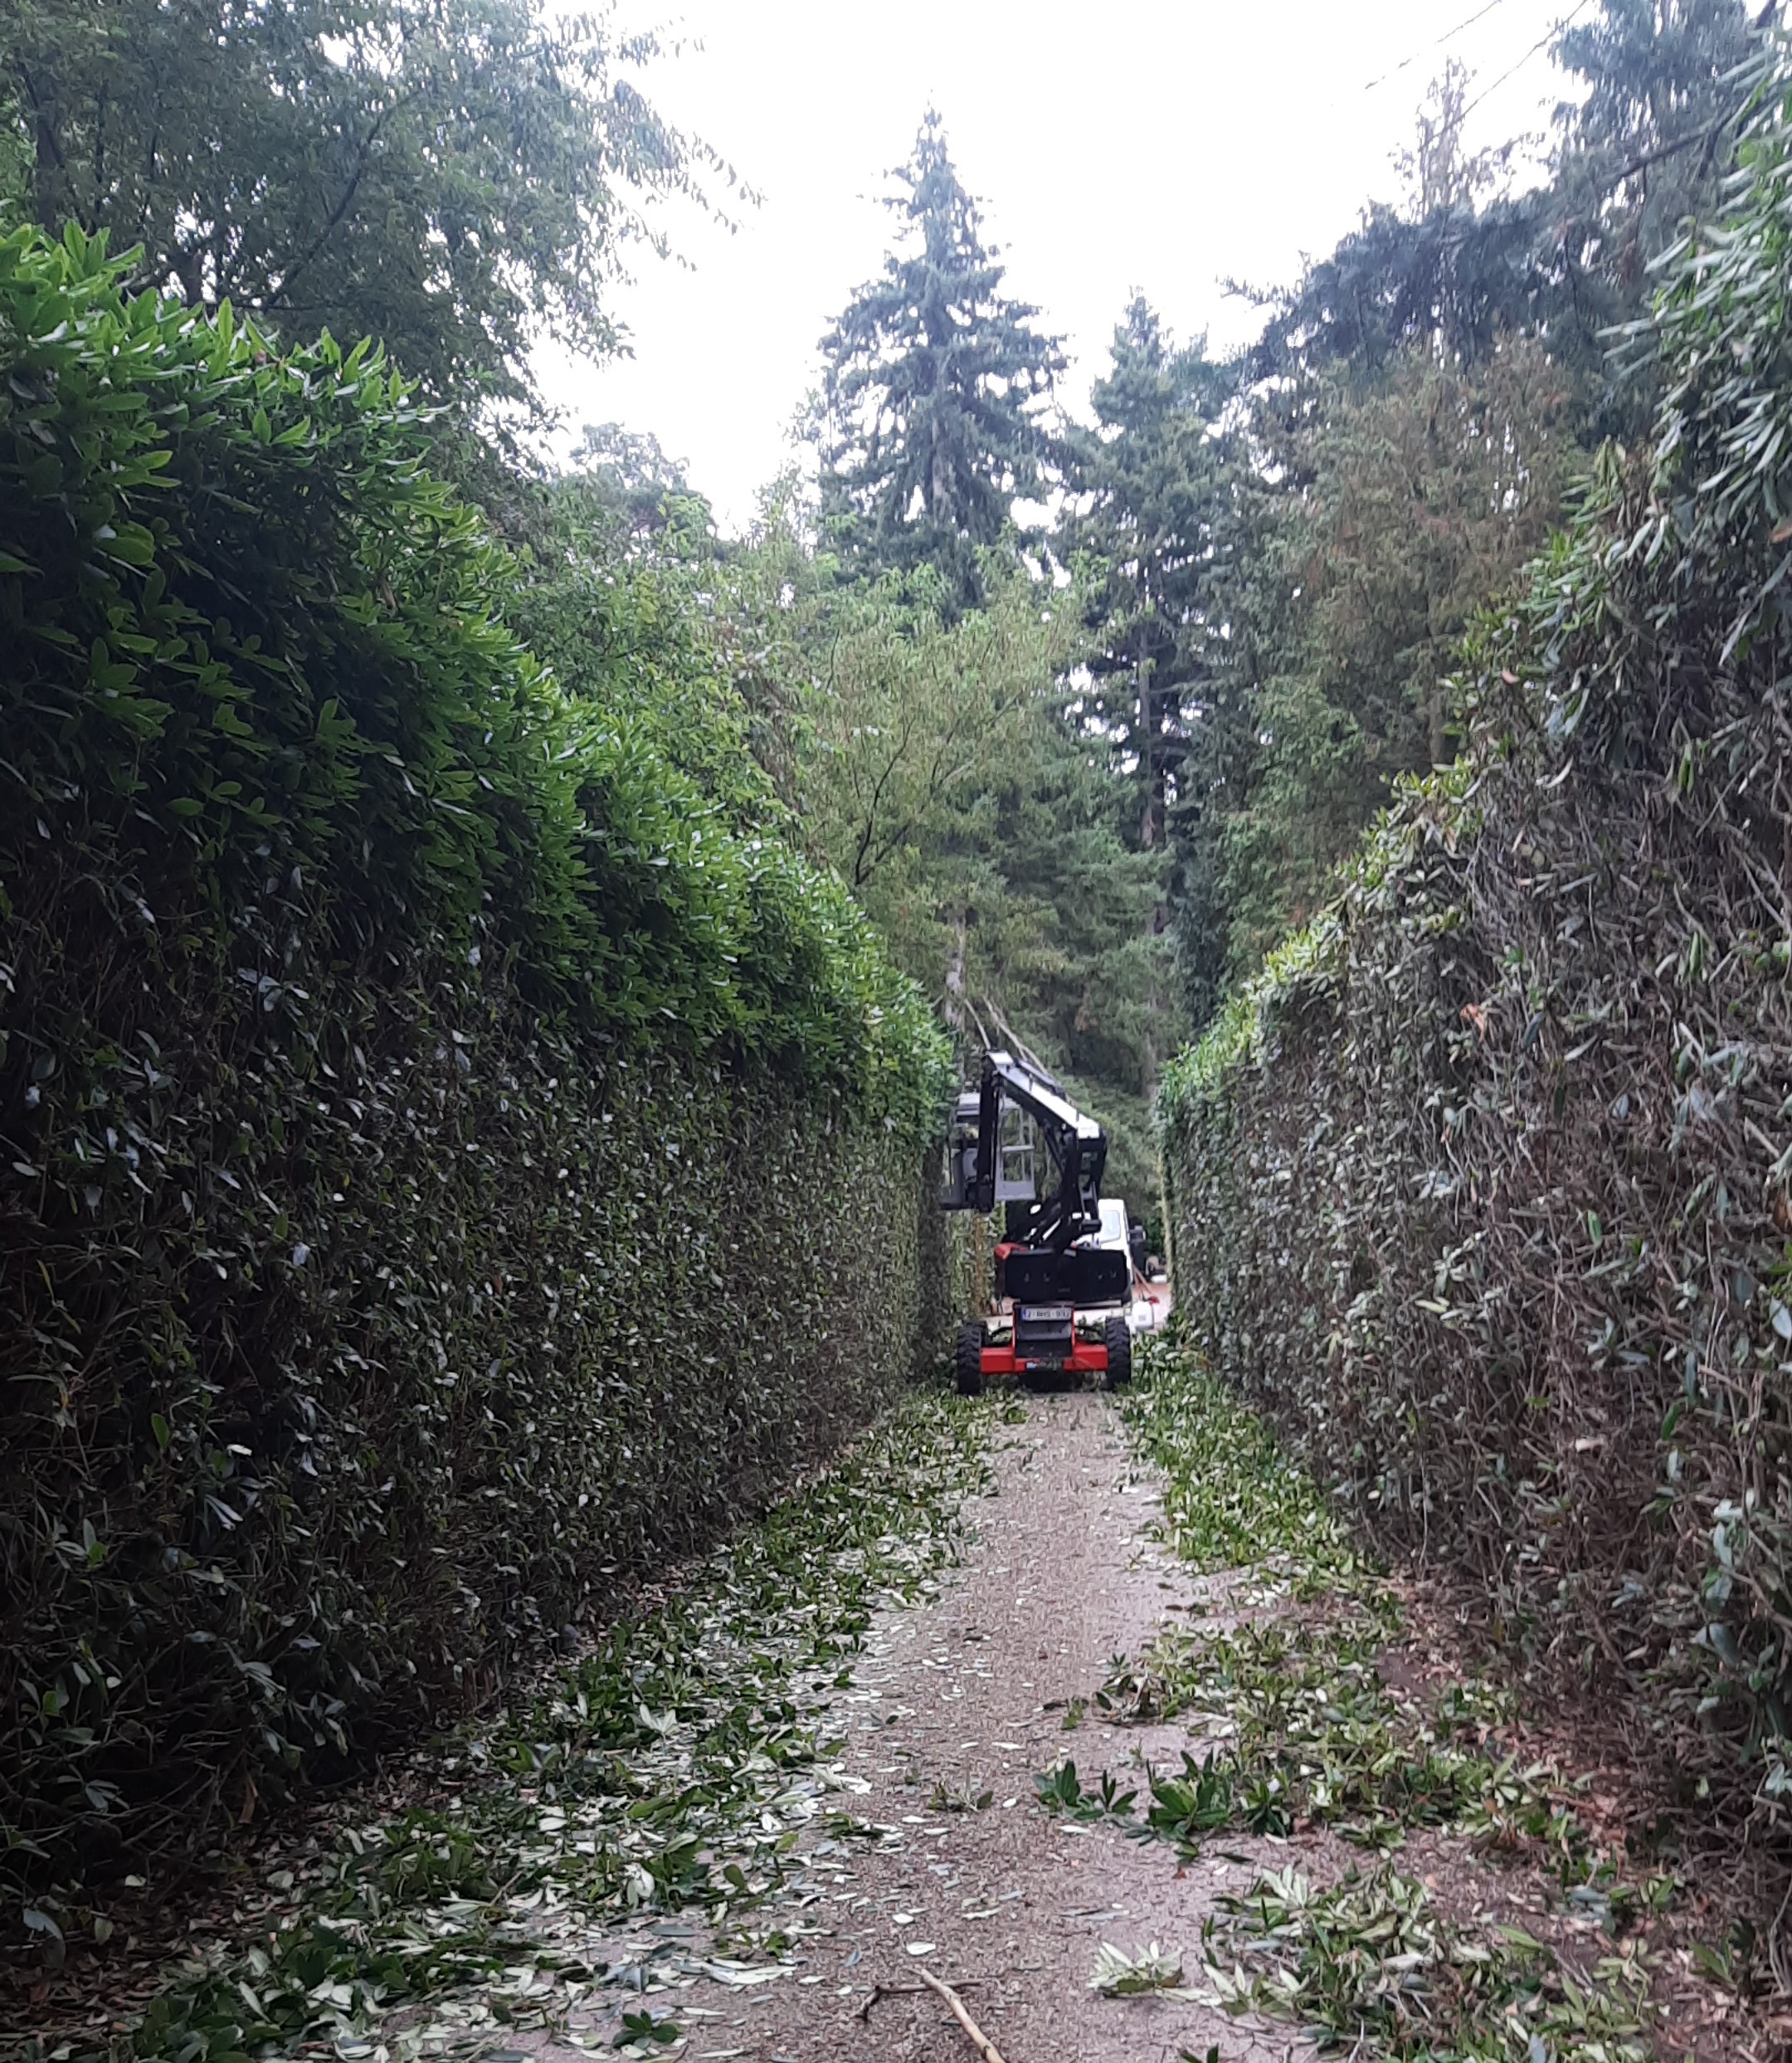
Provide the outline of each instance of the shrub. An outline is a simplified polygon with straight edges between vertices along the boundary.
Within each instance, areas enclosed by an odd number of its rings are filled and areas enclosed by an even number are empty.
[[[1678,254],[1657,313],[1668,390],[1651,454],[1603,453],[1580,512],[1508,619],[1485,626],[1467,656],[1475,705],[1471,752],[1454,770],[1402,790],[1317,924],[1273,959],[1167,1081],[1160,1108],[1180,1295],[1196,1333],[1225,1371],[1298,1437],[1371,1532],[1483,1584],[1494,1627],[1624,1722],[1691,1800],[1712,1800],[1783,1842],[1792,1777],[1792,603],[1787,601],[1792,373],[1785,348],[1792,96],[1775,59],[1720,222]]]
[[[368,349],[275,351],[251,329],[118,290],[116,267],[72,229],[61,246],[22,232],[0,248],[0,1825],[18,1876],[51,1883],[207,1843],[295,1772],[484,1695],[506,1666],[640,1569],[692,1543],[867,1416],[937,1341],[922,1251],[923,1150],[947,1086],[942,1036],[839,887],[668,763],[640,712],[564,695],[504,625],[509,563],[426,466],[426,431],[405,384]]]

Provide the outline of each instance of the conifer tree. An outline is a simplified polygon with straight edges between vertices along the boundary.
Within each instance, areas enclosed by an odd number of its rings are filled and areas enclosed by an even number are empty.
[[[974,603],[983,592],[977,554],[1002,539],[1015,500],[1039,493],[1046,479],[1054,446],[1042,416],[1064,362],[1057,340],[1034,327],[1036,309],[1004,295],[999,252],[984,241],[978,207],[954,170],[937,114],[928,111],[909,160],[893,174],[900,189],[886,202],[901,225],[903,248],[888,256],[880,276],[860,287],[821,344],[826,366],[815,432],[822,453],[823,515],[848,558],[868,572],[935,568],[948,605]]]
[[[1585,436],[1590,444],[1609,434],[1628,442],[1647,435],[1658,397],[1650,362],[1653,349],[1608,351],[1615,329],[1645,319],[1660,282],[1655,263],[1693,220],[1709,218],[1730,168],[1746,95],[1736,80],[1771,10],[1754,22],[1741,0],[1605,0],[1595,14],[1563,26],[1553,47],[1556,61],[1580,90],[1558,112],[1555,176],[1548,190],[1543,255],[1571,295],[1550,334],[1557,355],[1570,354],[1592,398]]]
[[[1082,704],[1087,725],[1107,741],[1113,763],[1135,775],[1139,790],[1132,827],[1139,848],[1161,845],[1201,692],[1223,663],[1223,641],[1213,602],[1225,549],[1230,475],[1219,422],[1233,383],[1228,370],[1209,359],[1200,342],[1178,349],[1163,334],[1158,318],[1142,296],[1133,300],[1114,332],[1110,372],[1092,390],[1098,428],[1071,441],[1065,480],[1072,498],[1057,541],[1061,555],[1088,558],[1092,581],[1090,688]]]

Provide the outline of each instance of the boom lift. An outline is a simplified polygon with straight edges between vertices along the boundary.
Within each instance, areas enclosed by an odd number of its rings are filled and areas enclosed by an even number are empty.
[[[1123,1314],[1106,1317],[1100,1343],[1078,1338],[1078,1314],[1123,1306],[1132,1292],[1129,1256],[1083,1243],[1100,1230],[1099,1196],[1108,1142],[1099,1124],[1074,1108],[1050,1075],[999,1048],[985,1056],[979,1085],[960,1096],[952,1125],[947,1184],[941,1202],[947,1210],[1006,1211],[1006,1236],[995,1248],[995,1315],[1012,1314],[1011,1343],[991,1346],[983,1319],[960,1326],[956,1352],[957,1388],[962,1394],[978,1394],[987,1378],[1051,1373],[1101,1374],[1112,1388],[1131,1378],[1131,1335]],[[1049,1169],[1037,1166],[1042,1144]]]

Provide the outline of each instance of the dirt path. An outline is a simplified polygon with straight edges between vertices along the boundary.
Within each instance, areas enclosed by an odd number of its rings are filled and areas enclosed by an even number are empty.
[[[1195,1976],[1202,1922],[1216,1890],[1244,1888],[1276,1845],[1245,1841],[1184,1869],[1165,1846],[1129,1840],[1118,1827],[1049,1818],[1037,1804],[1034,1776],[1069,1753],[1091,1771],[1142,1758],[1178,1767],[1186,1727],[1105,1727],[1092,1712],[1067,1731],[1065,1717],[1102,1680],[1112,1656],[1136,1651],[1203,1590],[1150,1536],[1158,1488],[1132,1458],[1111,1404],[1093,1393],[1025,1398],[1025,1417],[1000,1427],[994,1494],[973,1506],[968,1551],[933,1604],[879,1615],[842,1702],[841,1802],[881,1840],[829,1831],[823,1814],[798,1844],[807,1866],[782,1924],[791,1942],[783,1975],[748,1991],[698,1977],[678,1952],[701,1953],[698,1928],[646,1921],[609,1951],[670,1983],[641,2002],[677,2020],[690,2059],[971,2058],[971,2045],[916,1977],[922,1966],[963,1987],[967,2002],[1008,2063],[1220,2056],[1233,2063],[1310,2054],[1285,2032],[1262,2035],[1187,1998],[1104,1998],[1088,1987],[1100,1944],[1186,1949]],[[619,2013],[580,2028],[586,2041],[614,2040]]]
[[[1303,2063],[1316,2051],[1265,2003],[1328,2022],[1364,2053],[1546,2054],[1566,2063],[1762,2062],[1780,2051],[1737,2038],[1746,2007],[1692,1982],[1694,1939],[1673,1876],[1631,1870],[1607,1787],[1527,1732],[1509,1687],[1481,1676],[1455,1623],[1362,1568],[1317,1491],[1210,1378],[1166,1358],[1128,1410],[1135,1436],[1174,1476],[1169,1509],[1110,1400],[1092,1393],[1019,1398],[967,1413],[924,1397],[591,1655],[556,1666],[468,1739],[423,1752],[381,1812],[359,1800],[292,1873],[263,1856],[259,1908],[213,1931],[153,2060],[240,2052],[241,2001],[280,1996],[290,2054],[348,2063],[572,2063],[581,2055],[700,2063],[974,2063],[970,2041],[918,1978],[924,1968],[957,1987],[1007,2063]],[[168,1975],[168,1939],[133,1944],[87,2025],[121,2031],[120,2007]],[[1168,1952],[1157,1988],[1114,1998],[1091,1987],[1102,1947]],[[1201,1737],[1216,1746],[1199,1783],[1168,1782]],[[1035,1780],[1069,1758],[1078,1768],[1048,1812]],[[36,2045],[31,2063],[125,2051]],[[1168,1530],[1215,1576],[1200,1577],[1159,1539]],[[1108,1680],[1127,1724],[1092,1700]],[[1115,1811],[1087,1809],[1110,1779]]]

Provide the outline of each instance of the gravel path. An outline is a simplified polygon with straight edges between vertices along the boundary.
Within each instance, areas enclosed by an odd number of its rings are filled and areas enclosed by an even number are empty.
[[[1340,1882],[1364,1854],[1300,1817],[1288,1841],[1215,1832],[1187,1865],[1166,1842],[1128,1838],[1139,1822],[1054,1817],[1037,1801],[1035,1777],[1072,1757],[1087,1797],[1105,1771],[1149,1800],[1144,1764],[1175,1772],[1191,1743],[1189,1724],[1109,1726],[1092,1700],[1117,1656],[1136,1657],[1161,1630],[1193,1624],[1211,1635],[1254,1613],[1282,1613],[1291,1656],[1325,1655],[1321,1633],[1245,1570],[1198,1578],[1155,1539],[1161,1485],[1134,1458],[1111,1399],[1077,1393],[1015,1399],[991,1419],[993,1485],[967,1506],[963,1561],[919,1583],[920,1601],[879,1611],[849,1670],[836,1677],[838,1648],[779,1683],[767,1720],[789,1719],[803,1752],[788,1765],[764,1753],[743,1765],[764,1809],[753,1842],[736,1842],[756,1893],[715,1932],[702,1908],[616,1919],[537,1891],[514,1899],[531,1952],[498,1983],[412,1994],[374,2031],[336,2046],[343,2063],[572,2063],[601,2056],[664,2056],[667,2063],[976,2062],[971,2041],[919,1978],[925,1969],[957,1987],[1007,2063],[1306,2063],[1316,2052],[1285,2024],[1234,2019],[1173,1992],[1108,1999],[1089,1985],[1103,1943],[1130,1953],[1156,1944],[1203,1983],[1202,1929],[1217,1900],[1293,1862],[1320,1884]],[[1536,1936],[1578,1982],[1615,1948],[1606,1916],[1563,1894],[1556,1851],[1534,1840],[1480,1844],[1445,1830],[1413,1826],[1398,1864],[1446,1919],[1482,1935],[1503,1925]],[[1718,2063],[1778,2051],[1741,2044],[1736,2002],[1692,1982],[1692,1929],[1717,1924],[1697,1913],[1626,1939],[1615,1953],[1641,1952],[1669,2015],[1660,2052]],[[1405,1634],[1377,1658],[1384,1676],[1436,1687],[1461,1680],[1463,1634],[1448,1612],[1414,1610]],[[1487,1751],[1572,1770],[1574,1753],[1514,1721],[1516,1744]],[[1575,1812],[1599,1811],[1609,1848],[1623,1823],[1589,1766],[1571,1791]],[[135,1971],[157,1982],[171,1944],[137,1944]],[[761,1617],[747,1611],[727,1636],[747,1651],[760,1636]],[[940,1478],[929,1510],[944,1510],[961,1475]],[[673,1746],[654,1768],[690,1769],[693,1754]],[[817,1609],[812,1589],[790,1601],[796,1620]]]
[[[1025,1420],[1000,1427],[994,1495],[971,1508],[969,1552],[933,1604],[881,1614],[842,1699],[844,1807],[887,1832],[875,1845],[815,1822],[799,1845],[808,1865],[786,1973],[747,1991],[689,1981],[647,2002],[675,2017],[689,2038],[679,2058],[810,2063],[833,2058],[974,2058],[971,2045],[917,1977],[923,1966],[957,1986],[1007,2063],[1103,2063],[1217,2055],[1227,2063],[1272,2063],[1311,2052],[1285,2031],[1257,2032],[1191,2001],[1154,1996],[1108,2000],[1088,1987],[1101,1943],[1188,1950],[1195,1970],[1202,1921],[1216,1890],[1245,1888],[1274,1846],[1246,1841],[1183,1870],[1164,1846],[1128,1840],[1118,1828],[1051,1819],[1036,1805],[1034,1775],[1069,1753],[1087,1778],[1140,1756],[1176,1768],[1189,1737],[1183,1728],[1104,1727],[1093,1711],[1067,1732],[1070,1701],[1093,1693],[1116,1653],[1135,1651],[1203,1590],[1149,1535],[1158,1501],[1156,1481],[1135,1465],[1108,1401],[1088,1393],[1023,1398]],[[641,1930],[699,1955],[707,1946],[696,1927],[662,1924]],[[647,1958],[640,1937],[615,1951]]]

